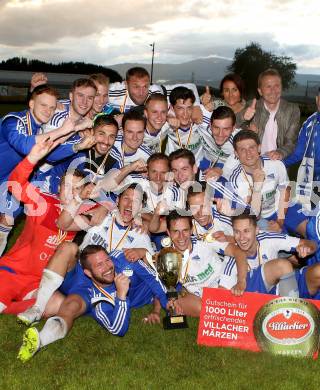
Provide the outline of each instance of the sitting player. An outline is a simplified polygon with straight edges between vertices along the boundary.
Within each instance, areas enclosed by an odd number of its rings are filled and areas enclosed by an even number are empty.
[[[179,212],[173,211],[167,217],[168,234],[175,249],[183,255],[183,259],[182,276],[180,281],[184,290],[185,294],[178,299],[178,304],[183,312],[187,315],[196,317],[200,315],[202,290],[205,287],[218,287],[220,277],[223,272],[225,262],[220,259],[219,255],[234,256],[236,260],[239,273],[238,280],[232,288],[233,293],[237,295],[241,295],[246,287],[247,264],[244,252],[233,244],[226,242],[217,242],[219,241],[208,242],[202,241],[191,235],[192,231],[192,220],[191,216],[181,216]]]
[[[232,222],[234,231],[234,237],[237,244],[246,254],[249,268],[247,283],[249,287],[247,291],[270,292],[275,283],[275,280],[292,272],[292,265],[288,260],[279,258],[279,252],[282,251],[293,253],[298,253],[301,258],[308,256],[315,252],[317,246],[314,241],[301,239],[274,232],[259,232],[257,225],[257,219],[255,215],[242,214],[232,218]],[[235,261],[232,258],[227,264],[223,276],[220,281],[221,285],[226,288],[230,288],[234,284],[236,273]],[[266,291],[263,291],[264,286]]]

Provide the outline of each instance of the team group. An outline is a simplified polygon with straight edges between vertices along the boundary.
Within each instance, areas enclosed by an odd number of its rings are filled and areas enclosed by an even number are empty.
[[[320,270],[317,246],[320,236],[317,198],[313,190],[320,168],[317,133],[320,128],[320,92],[316,99],[318,110],[300,127],[299,107],[282,99],[281,75],[274,68],[263,71],[257,80],[259,99],[246,102],[243,82],[237,74],[227,74],[220,83],[221,99],[216,99],[208,86],[200,98],[195,84],[151,85],[148,72],[142,67],[128,69],[125,81],[110,84],[104,74],[94,74],[73,83],[68,99],[61,100],[44,73],[35,73],[31,80],[29,108],[20,112],[11,112],[2,118],[0,137],[0,175],[1,195],[0,214],[0,313],[17,314],[18,320],[28,326],[18,356],[25,363],[41,348],[66,336],[76,318],[87,313],[111,333],[120,336],[128,332],[130,309],[152,304],[152,310],[143,322],[159,323],[161,309],[173,308],[177,314],[197,317],[200,313],[202,289],[206,287],[230,289],[236,296],[248,291],[318,299],[320,295]],[[166,290],[157,273],[157,253],[164,247],[172,247],[181,255],[182,261],[178,285],[179,299],[168,300]],[[25,214],[24,227],[11,249],[6,252],[7,238],[17,217]],[[294,190],[289,182],[287,167],[301,161]],[[32,325],[43,317],[48,318],[41,331]]]

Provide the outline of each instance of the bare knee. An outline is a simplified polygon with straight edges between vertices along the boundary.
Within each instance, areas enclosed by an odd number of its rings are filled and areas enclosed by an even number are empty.
[[[278,261],[277,259],[277,264],[279,271],[280,274],[283,275],[290,273],[293,271],[293,267],[291,263],[288,260],[284,259],[279,259]]]

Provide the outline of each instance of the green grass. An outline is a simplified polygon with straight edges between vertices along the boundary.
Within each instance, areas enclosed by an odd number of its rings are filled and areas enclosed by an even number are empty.
[[[13,316],[2,316],[0,320],[1,346],[0,350],[1,368],[1,389],[128,389],[180,389],[269,389],[317,389],[319,381],[317,373],[320,366],[318,361],[302,360],[292,358],[276,357],[263,353],[260,354],[237,350],[201,347],[196,344],[197,320],[189,320],[189,329],[165,331],[159,326],[144,326],[141,321],[147,312],[146,308],[133,311],[130,329],[125,338],[118,338],[107,333],[90,318],[82,318],[77,321],[70,334],[66,338],[51,345],[34,356],[32,360],[24,364],[17,360],[16,356],[24,329],[17,324]]]
[[[151,308],[133,310],[129,331],[124,338],[115,337],[104,330],[90,318],[85,317],[78,319],[69,335],[64,339],[50,345],[34,356],[32,360],[24,364],[16,359],[25,328],[17,324],[15,316],[0,316],[0,380],[1,390],[22,389],[26,390],[37,389],[129,389],[222,389],[250,389],[268,390],[279,389],[318,389],[319,380],[317,372],[320,368],[320,361],[272,356],[266,353],[253,353],[234,349],[212,348],[200,346],[196,344],[198,320],[188,319],[189,329],[164,331],[160,325],[151,326],[142,324],[142,320]],[[21,219],[11,236],[9,245],[13,244],[24,223]]]

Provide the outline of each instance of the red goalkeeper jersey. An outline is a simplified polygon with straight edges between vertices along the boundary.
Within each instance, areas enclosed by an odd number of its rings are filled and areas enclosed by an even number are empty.
[[[59,200],[56,196],[42,193],[27,180],[33,170],[34,166],[26,157],[16,167],[12,172],[10,176],[8,185],[9,189],[17,199],[22,201],[25,205],[26,221],[23,230],[12,248],[4,256],[0,258],[0,268],[4,269],[11,270],[15,273],[30,275],[41,276],[43,270],[46,266],[50,258],[59,244],[64,241],[71,241],[77,232],[67,232],[63,231],[56,226],[56,221],[61,211],[61,205]]]

